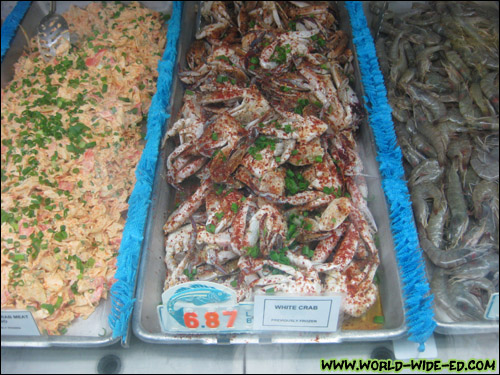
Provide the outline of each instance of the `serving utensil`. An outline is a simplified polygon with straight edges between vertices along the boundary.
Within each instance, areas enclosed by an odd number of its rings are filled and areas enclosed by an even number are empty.
[[[55,14],[56,6],[55,1],[50,1],[51,4],[49,14],[42,19],[37,29],[37,40],[40,53],[45,60],[48,61],[64,51],[70,44],[70,35],[68,25],[65,19],[61,15]]]

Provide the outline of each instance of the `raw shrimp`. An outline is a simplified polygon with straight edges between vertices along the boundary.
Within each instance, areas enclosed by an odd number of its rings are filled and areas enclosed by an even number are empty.
[[[444,170],[436,159],[429,159],[423,161],[414,168],[411,173],[409,179],[409,186],[411,187],[421,183],[425,183],[428,182],[433,183],[437,183],[441,178],[443,174]]]
[[[488,181],[498,181],[499,175],[499,150],[498,146],[495,147],[488,151],[483,149],[476,146],[472,153],[470,164],[476,173],[482,178]]]
[[[448,237],[447,239],[450,243],[451,247],[455,247],[461,239],[467,228],[469,220],[466,203],[464,197],[461,183],[457,171],[457,169],[453,164],[448,167],[446,174],[447,184],[446,195],[451,215],[450,222],[448,228]]]
[[[443,243],[443,239],[444,229],[448,212],[448,207],[447,203],[445,199],[443,199],[440,204],[437,210],[431,212],[429,216],[428,223],[426,230],[427,235],[430,241],[438,248],[442,248]]]
[[[461,265],[478,258],[484,255],[494,248],[493,244],[483,244],[472,247],[462,246],[446,250],[442,250],[438,248],[424,235],[419,234],[420,244],[422,248],[435,266],[449,269]]]
[[[469,139],[456,139],[452,140],[448,146],[447,155],[450,160],[455,161],[459,168],[461,174],[464,174],[467,167],[468,166],[472,151],[472,145]]]
[[[417,134],[412,135],[411,141],[415,148],[429,158],[437,158],[437,154],[436,151],[433,146],[429,144],[421,134],[417,133]]]
[[[449,295],[448,277],[447,276],[444,269],[438,268],[433,271],[432,279],[430,285],[434,295],[435,299],[436,306],[453,321],[461,321],[466,320],[466,315],[460,311],[456,309]]]
[[[431,124],[427,121],[426,117],[422,109],[418,107],[414,107],[414,116],[418,131],[425,137],[434,148],[437,153],[437,157],[440,165],[444,165],[446,162],[446,152],[448,147],[449,141],[449,137],[448,132],[444,131],[442,125],[435,126]]]
[[[415,216],[418,224],[422,226],[423,229],[427,228],[428,222],[429,212],[429,208],[427,202],[428,199],[432,199],[432,211],[437,212],[441,206],[442,202],[445,198],[441,190],[433,183],[428,182],[426,183],[422,183],[412,187],[411,190],[411,196],[414,208]]]
[[[473,200],[474,210],[474,216],[479,219],[482,215],[482,203],[485,201],[489,201],[494,213],[498,216],[499,204],[499,196],[498,183],[490,181],[483,180],[475,186],[472,196]]]
[[[446,108],[442,102],[433,96],[429,93],[415,86],[416,85],[409,84],[406,89],[408,94],[416,103],[420,103],[431,111],[435,119],[440,119],[446,115]]]

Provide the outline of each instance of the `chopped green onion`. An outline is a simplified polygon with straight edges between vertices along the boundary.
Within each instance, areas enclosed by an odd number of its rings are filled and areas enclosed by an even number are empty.
[[[250,257],[256,258],[260,255],[260,251],[258,246],[254,246],[252,247],[247,247],[247,255],[252,256]]]
[[[230,62],[230,60],[227,56],[223,55],[220,55],[216,57],[216,60],[223,60],[227,62]]]

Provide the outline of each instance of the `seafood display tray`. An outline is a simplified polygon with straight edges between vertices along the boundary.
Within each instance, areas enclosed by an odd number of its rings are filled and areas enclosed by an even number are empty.
[[[370,200],[369,205],[378,227],[380,263],[378,271],[380,296],[385,322],[380,330],[342,330],[332,333],[320,333],[290,332],[266,334],[258,333],[188,335],[162,333],[156,307],[160,304],[166,275],[165,254],[165,240],[163,226],[174,206],[175,191],[166,181],[165,159],[173,149],[172,145],[162,149],[153,184],[152,204],[149,209],[141,257],[132,326],[134,334],[140,339],[146,342],[160,344],[216,344],[275,343],[332,343],[362,341],[378,341],[401,337],[406,333],[405,315],[400,277],[396,260],[387,207],[382,187],[373,135],[366,121],[362,121],[357,139],[360,156],[363,162],[370,196],[375,198]],[[174,124],[181,106],[184,88],[177,74],[179,68],[185,68],[185,54],[195,37],[195,32],[200,25],[199,3],[185,2],[181,21],[182,28],[179,39],[176,69],[174,73],[169,125]],[[356,93],[362,99],[361,79],[353,45],[351,40],[348,47],[353,51],[356,76]],[[347,12],[340,2],[341,29],[351,36]]]
[[[437,325],[434,332],[447,335],[468,335],[475,334],[498,333],[499,329],[499,321],[495,320],[491,321],[485,320],[454,322],[440,318],[438,311],[436,310],[434,319]],[[399,15],[411,12],[414,2],[411,1],[407,2],[389,2],[387,9]],[[374,19],[377,17],[369,9],[370,4],[375,2],[364,2],[363,6],[368,25],[370,25],[372,33],[375,37],[376,32],[375,28],[380,26],[381,19]],[[428,268],[428,277],[430,283],[432,276],[431,271],[438,267],[434,267],[431,263]]]
[[[107,320],[111,311],[111,301],[109,297],[101,302],[94,312],[87,320],[77,319],[69,327],[65,335],[57,336],[46,335],[34,336],[13,336],[1,335],[2,347],[65,347],[69,348],[84,347],[99,347],[108,346],[118,342],[120,337],[112,338],[112,331]],[[14,66],[26,47],[27,41],[20,27],[12,40],[10,48],[4,57],[1,67],[1,84],[2,90],[14,76]],[[36,34],[36,29],[41,19],[49,13],[50,7],[50,2],[43,2],[37,1],[32,3],[23,20],[20,24],[30,39]],[[90,1],[66,1],[57,3],[56,7],[58,15],[64,13],[73,5],[83,8],[90,4]],[[144,6],[157,11],[169,11],[171,7],[171,2],[142,2]]]

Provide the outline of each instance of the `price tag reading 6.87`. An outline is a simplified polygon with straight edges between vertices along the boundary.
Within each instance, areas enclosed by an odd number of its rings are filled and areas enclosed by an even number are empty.
[[[214,328],[218,328],[220,325],[220,317],[218,312],[213,311],[209,311],[204,314],[204,324],[202,321],[202,327]],[[200,327],[200,321],[197,312],[185,312],[184,315],[184,322],[186,327],[192,329],[196,329]],[[237,317],[238,311],[236,310],[229,311],[222,311],[222,315],[229,317],[225,326],[227,328],[232,328]]]

